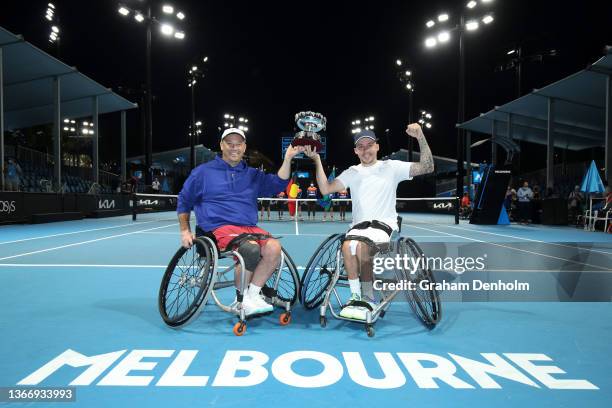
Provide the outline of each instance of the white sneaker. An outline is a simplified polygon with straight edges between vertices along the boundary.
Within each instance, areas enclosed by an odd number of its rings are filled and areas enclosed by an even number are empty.
[[[258,295],[253,297],[245,295],[243,299],[242,306],[244,309],[247,316],[255,314],[259,314],[268,313],[273,311],[273,306],[265,301],[261,295]]]
[[[358,307],[354,306],[353,303],[355,301],[360,301],[361,297],[357,294],[353,293],[350,298],[346,305],[343,307],[339,315],[342,317],[347,318],[354,318],[353,314],[354,315]]]

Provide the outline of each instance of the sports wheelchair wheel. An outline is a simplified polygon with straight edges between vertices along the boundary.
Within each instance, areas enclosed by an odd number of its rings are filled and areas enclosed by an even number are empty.
[[[214,273],[214,261],[211,249],[207,241],[195,239],[192,247],[188,249],[181,247],[174,255],[165,271],[160,287],[158,298],[159,311],[165,323],[172,327],[179,327],[187,324],[199,314],[210,288]]]
[[[333,234],[324,241],[317,249],[309,261],[302,277],[300,298],[302,303],[306,309],[314,309],[322,303],[325,292],[331,283],[332,276],[337,266],[337,252],[341,247],[344,238],[344,234]]]
[[[298,299],[298,295],[300,292],[300,281],[296,266],[284,248],[282,250],[284,257],[284,263],[283,268],[280,272],[280,276],[276,293],[277,298],[285,302],[290,302],[291,307]],[[280,269],[277,267],[262,289],[263,294],[268,297],[272,297],[275,283]]]
[[[404,280],[415,282],[416,286],[415,290],[405,291],[407,300],[415,314],[416,314],[426,327],[432,330],[441,318],[441,303],[438,291],[432,288],[427,290],[420,289],[419,283],[422,281],[427,281],[431,284],[435,284],[435,280],[433,275],[431,269],[418,268],[413,275],[407,270],[401,269]],[[401,257],[407,255],[408,257],[419,258],[424,254],[415,241],[409,238],[401,238],[398,243],[398,252]]]

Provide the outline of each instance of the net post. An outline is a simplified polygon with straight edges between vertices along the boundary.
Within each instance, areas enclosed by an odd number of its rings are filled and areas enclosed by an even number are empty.
[[[460,209],[461,199],[460,197],[456,197],[455,214],[455,224],[459,224]]]
[[[132,193],[132,221],[136,221],[137,215],[137,210],[138,202],[137,197],[135,193]]]

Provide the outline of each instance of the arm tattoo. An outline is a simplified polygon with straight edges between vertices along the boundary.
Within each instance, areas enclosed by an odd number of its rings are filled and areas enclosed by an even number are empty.
[[[434,162],[432,153],[430,147],[429,147],[425,137],[422,136],[417,139],[419,144],[420,150],[420,161],[412,164],[411,171],[411,176],[415,176],[427,174],[434,172]]]

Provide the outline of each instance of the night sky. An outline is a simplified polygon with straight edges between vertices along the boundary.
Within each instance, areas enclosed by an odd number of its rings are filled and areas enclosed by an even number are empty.
[[[208,72],[197,88],[197,119],[204,121],[204,132],[199,142],[217,150],[222,114],[227,111],[250,119],[249,146],[262,151],[275,161],[280,163],[280,135],[294,129],[293,115],[300,110],[316,110],[328,118],[329,162],[342,168],[357,161],[351,149],[350,121],[368,114],[374,115],[383,154],[407,146],[407,137],[403,132],[408,119],[408,95],[396,76],[395,59],[402,58],[413,72],[415,85],[414,110],[426,109],[432,113],[434,127],[426,133],[434,154],[454,157],[456,136],[458,65],[458,43],[455,35],[448,44],[427,50],[423,45],[427,32],[425,21],[443,11],[449,11],[452,20],[468,1],[324,1],[184,1],[169,2],[188,16],[181,25],[186,33],[184,41],[171,40],[153,31],[154,152],[188,145],[186,133],[190,118],[190,96],[186,83],[186,74],[191,62],[209,55]],[[466,35],[467,93],[466,119],[516,98],[515,71],[496,72],[495,68],[507,61],[506,50],[522,44],[524,56],[555,48],[559,55],[523,64],[523,92],[546,85],[585,67],[602,56],[604,45],[612,45],[610,3],[590,1],[577,2],[506,0],[494,0],[488,8],[494,13],[495,22]],[[144,81],[145,30],[131,18],[125,18],[116,13],[119,2],[110,0],[70,1],[56,1],[62,33],[60,58],[105,86],[139,88]],[[0,25],[50,53],[55,52],[47,41],[49,26],[44,17],[47,1],[3,0]],[[103,160],[119,160],[118,136],[119,119],[116,115],[101,121],[101,152]],[[128,155],[141,154],[140,120],[136,111],[129,114]],[[485,159],[490,150],[488,144],[473,151],[475,161]],[[532,145],[524,155],[539,155],[542,150]],[[387,145],[383,131],[390,128],[391,147]],[[124,0],[125,4],[138,9],[139,0]],[[162,15],[160,2],[153,14]]]

